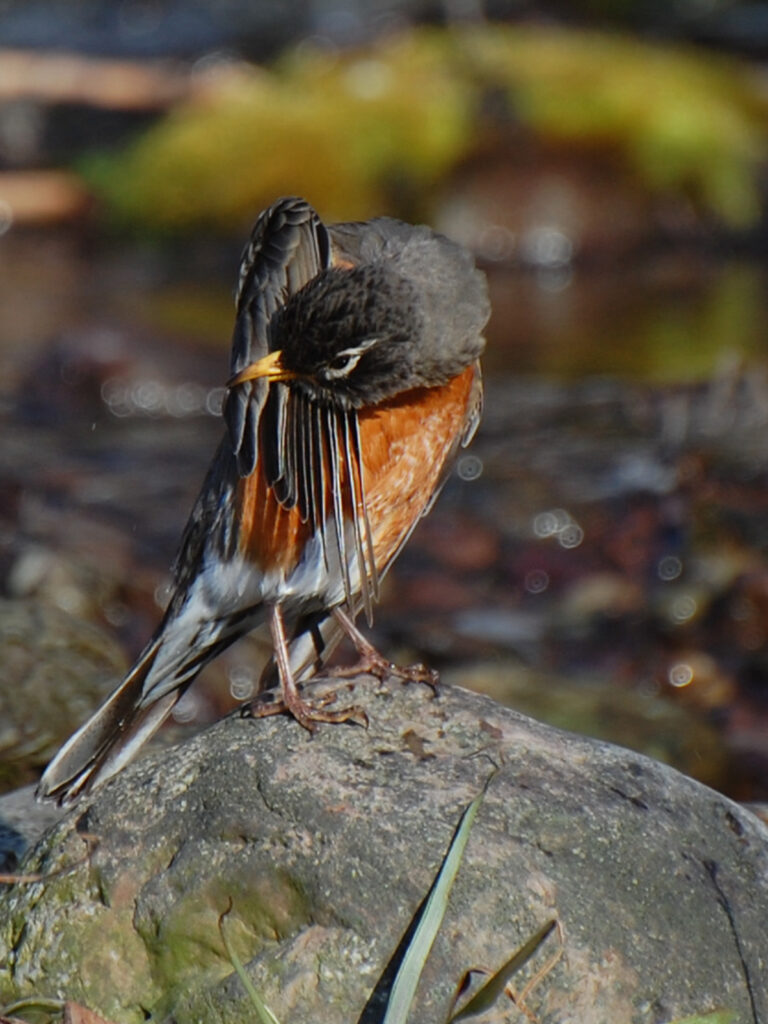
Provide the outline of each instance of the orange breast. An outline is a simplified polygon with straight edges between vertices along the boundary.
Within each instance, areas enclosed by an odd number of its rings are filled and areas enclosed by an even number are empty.
[[[475,372],[471,366],[444,386],[411,390],[391,400],[361,411],[358,416],[363,468],[363,479],[377,568],[384,569],[427,504],[439,480],[444,463],[463,428]],[[298,561],[303,547],[311,535],[311,523],[302,523],[297,506],[288,511],[278,503],[258,466],[253,475],[239,481],[238,489],[240,549],[263,569],[279,569],[288,574]],[[343,472],[340,486],[344,495],[348,493],[348,482]],[[351,501],[344,500],[345,513],[351,515]],[[326,511],[332,508],[331,495],[326,495]]]
[[[378,406],[359,413],[364,485],[373,536],[376,563],[381,571],[394,555],[407,534],[428,503],[440,478],[444,464],[463,429],[475,373],[473,365],[442,387],[415,389]]]
[[[238,484],[237,497],[239,509],[239,544],[241,551],[264,570],[280,569],[287,573],[297,564],[303,547],[311,535],[311,523],[302,523],[298,507],[287,509],[280,505],[266,480],[260,463],[252,475],[241,479]]]

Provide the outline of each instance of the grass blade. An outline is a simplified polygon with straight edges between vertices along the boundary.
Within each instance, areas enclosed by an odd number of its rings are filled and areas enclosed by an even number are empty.
[[[224,919],[231,910],[231,903],[229,909],[219,917],[219,929],[222,941],[228,957],[260,1019],[263,1024],[280,1024],[277,1019],[258,994],[226,934],[224,928]]]
[[[473,822],[484,797],[484,791],[472,801],[463,813],[439,872],[433,883],[412,938],[395,978],[382,1024],[406,1024],[407,1017],[425,962],[445,914],[449,895],[465,850]]]
[[[528,962],[556,926],[556,920],[552,918],[515,952],[511,958],[475,993],[462,1010],[450,1017],[449,1024],[466,1020],[489,1010],[504,990],[511,977]]]

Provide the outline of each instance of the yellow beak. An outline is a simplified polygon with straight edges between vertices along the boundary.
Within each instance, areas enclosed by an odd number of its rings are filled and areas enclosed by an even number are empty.
[[[249,365],[232,377],[227,383],[227,388],[232,388],[247,381],[264,378],[270,381],[282,381],[294,379],[298,374],[284,367],[282,363],[282,352],[277,350]]]

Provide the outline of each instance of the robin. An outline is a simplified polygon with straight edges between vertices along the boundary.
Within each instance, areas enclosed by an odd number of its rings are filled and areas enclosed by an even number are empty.
[[[482,387],[479,363],[489,311],[485,280],[467,251],[435,232],[387,218],[325,226],[305,200],[285,197],[260,214],[241,260],[230,376],[224,410],[226,430],[183,534],[174,569],[175,590],[159,628],[119,687],[59,751],[42,776],[37,795],[67,803],[119,771],[161,724],[205,664],[245,633],[268,620],[280,697],[270,703],[260,697],[246,710],[255,716],[288,711],[311,732],[316,722],[365,721],[359,708],[335,709],[327,699],[311,702],[298,686],[317,670],[343,633],[356,645],[363,667],[383,675],[393,669],[357,628],[355,618],[362,609],[370,622],[379,582],[438,493],[457,448],[471,441],[481,413]],[[398,671],[406,678],[432,678],[421,666]]]

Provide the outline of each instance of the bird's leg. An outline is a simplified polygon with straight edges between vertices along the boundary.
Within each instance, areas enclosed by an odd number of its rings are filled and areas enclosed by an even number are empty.
[[[336,698],[336,693],[326,694],[314,703],[302,697],[290,666],[289,654],[281,606],[277,604],[272,607],[270,614],[270,628],[281,687],[281,696],[268,703],[257,699],[244,707],[243,712],[253,717],[265,717],[288,711],[305,728],[310,732],[315,732],[317,722],[337,723],[347,721],[352,721],[365,727],[369,724],[367,717],[361,708],[354,706],[337,710],[331,710],[326,706]]]
[[[406,683],[414,682],[428,685],[436,693],[439,680],[438,673],[421,663],[401,667],[389,661],[376,649],[357,627],[353,619],[340,605],[332,610],[335,618],[356,649],[360,657],[356,665],[349,667],[334,668],[327,674],[339,677],[346,677],[356,675],[362,672],[369,673],[383,680],[389,676],[394,676]]]

